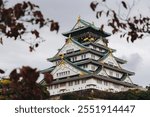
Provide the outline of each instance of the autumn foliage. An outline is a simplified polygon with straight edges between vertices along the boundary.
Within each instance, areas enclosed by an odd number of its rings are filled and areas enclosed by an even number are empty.
[[[58,33],[59,28],[59,24],[53,20],[47,19],[49,18],[44,18],[43,14],[42,13],[39,8],[39,6],[34,4],[29,1],[27,2],[25,1],[21,3],[18,3],[11,7],[7,8],[6,5],[6,1],[2,0],[0,0],[0,31],[2,34],[0,37],[0,44],[3,44],[3,40],[5,39],[9,39],[10,38],[16,40],[18,39],[25,42],[29,44],[29,48],[31,52],[36,48],[38,47],[39,43],[43,42],[42,41],[40,37],[40,33],[37,28],[31,30],[30,26],[32,25],[32,27],[37,26],[39,27],[39,29],[41,28],[49,25],[50,29],[50,31],[55,31],[55,29]],[[23,37],[23,36],[28,33],[29,33],[35,36],[32,37],[32,41],[27,39]],[[34,37],[36,38],[33,38]]]
[[[23,67],[19,69],[15,69],[9,74],[10,79],[7,79],[1,80],[0,85],[0,98],[3,99],[11,99],[20,100],[18,99],[25,100],[30,100],[35,99],[33,100],[40,99],[48,99],[50,95],[45,86],[40,85],[42,84],[37,83],[38,77],[39,79],[40,72],[35,69],[32,68],[28,66],[23,66]],[[52,81],[53,78],[51,74],[47,73],[43,75],[46,83],[50,85]],[[8,81],[8,80],[11,82],[6,83],[2,82],[5,80]]]
[[[103,29],[107,26],[111,28],[112,30],[112,34],[120,33],[120,38],[126,38],[129,43],[129,41],[133,42],[138,39],[142,39],[145,36],[150,34],[150,20],[149,16],[141,16],[143,15],[139,13],[139,15],[131,15],[131,10],[132,12],[135,2],[134,4],[135,0],[131,6],[127,1],[120,1],[120,3],[117,7],[119,8],[117,12],[116,9],[117,8],[110,8],[112,7],[107,5],[107,4],[113,1],[103,0],[100,1],[95,1],[91,2],[90,6],[93,11],[96,12],[96,18],[99,19],[104,15],[107,21],[106,25],[104,27],[104,24],[101,24],[100,28],[103,32]],[[124,13],[122,16],[121,11],[122,11],[121,9],[126,12],[126,16]],[[101,10],[95,10],[99,8],[97,7],[100,6],[99,9]]]

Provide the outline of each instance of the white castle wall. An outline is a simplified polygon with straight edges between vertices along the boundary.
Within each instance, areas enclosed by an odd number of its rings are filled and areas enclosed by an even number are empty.
[[[57,85],[53,85],[49,87],[48,88],[49,91],[51,96],[54,95],[65,93],[69,92],[82,90],[87,89],[92,89],[90,88],[97,89],[102,91],[117,92],[122,91],[126,91],[128,88],[118,84],[116,84],[109,82],[104,81],[92,78],[85,80],[72,81],[72,86],[69,86],[69,82],[62,84],[64,85],[59,84],[56,86]]]
[[[105,69],[106,73],[111,76],[113,77],[120,78],[121,78],[123,74],[119,72],[113,70],[107,69]]]

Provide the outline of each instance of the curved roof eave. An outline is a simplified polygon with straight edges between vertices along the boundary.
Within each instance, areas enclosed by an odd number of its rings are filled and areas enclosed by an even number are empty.
[[[97,28],[95,28],[91,26],[85,26],[87,27],[78,28],[80,29],[72,30],[61,34],[68,37],[69,37],[69,35],[74,33],[79,32],[82,30],[84,30],[90,28],[97,33],[98,33],[103,36],[106,37],[110,36],[112,34],[107,33],[103,31],[101,31]]]

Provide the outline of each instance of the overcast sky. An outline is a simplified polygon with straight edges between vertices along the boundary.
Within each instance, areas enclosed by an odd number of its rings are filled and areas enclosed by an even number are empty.
[[[104,22],[97,19],[96,20],[95,13],[90,9],[89,5],[92,0],[27,0],[39,5],[41,9],[45,16],[55,20],[59,22],[60,26],[60,30],[58,34],[54,32],[49,32],[49,28],[48,27],[41,30],[42,37],[46,40],[46,42],[41,44],[38,49],[34,52],[30,53],[28,50],[28,45],[20,41],[14,41],[10,39],[9,40],[4,40],[4,45],[0,45],[0,68],[6,70],[6,73],[10,72],[13,68],[17,68],[22,66],[24,65],[28,65],[33,67],[37,67],[39,69],[44,69],[50,67],[51,64],[46,60],[47,58],[52,57],[56,54],[58,49],[62,47],[65,41],[65,37],[60,34],[67,31],[68,31],[73,27],[76,22],[78,16],[80,15],[82,19],[83,19],[90,22],[94,22],[96,26],[100,26],[100,22]],[[150,45],[149,47],[150,41],[150,37],[144,38],[145,39],[135,41],[135,43],[127,43],[125,39],[120,39],[118,35],[113,35],[110,37],[108,37],[109,41],[109,46],[117,50],[118,51],[114,54],[118,57],[126,59],[128,62],[126,66],[125,64],[125,68],[135,72],[137,74],[131,78],[136,83],[143,86],[148,85],[150,84],[149,75],[150,77]],[[149,8],[150,2],[149,0],[139,0],[138,4],[136,5],[139,7],[138,12],[140,12],[145,11],[141,14],[149,15],[148,12],[150,12]],[[25,1],[23,0],[9,0],[8,5],[11,5],[17,2]]]

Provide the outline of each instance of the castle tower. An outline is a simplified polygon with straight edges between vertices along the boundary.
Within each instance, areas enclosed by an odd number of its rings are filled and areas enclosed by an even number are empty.
[[[111,35],[107,33],[103,31],[102,31],[93,24],[85,21],[85,20],[78,18],[77,22],[74,26],[69,32],[63,33],[63,35],[67,38],[62,48],[58,51],[54,57],[50,58],[48,58],[48,61],[53,63],[53,66],[40,72],[48,72],[52,74],[54,78],[52,83],[51,86],[47,86],[49,91],[52,96],[57,95],[64,93],[78,91],[88,89],[95,89],[105,91],[117,92],[120,91],[125,91],[136,86],[129,77],[135,74],[134,73],[130,71],[126,70],[122,68],[122,64],[124,64],[127,62],[125,60],[115,57],[113,54],[116,50],[109,47],[108,45],[108,41],[106,38]],[[41,82],[43,85],[47,85],[46,84],[43,79]]]

